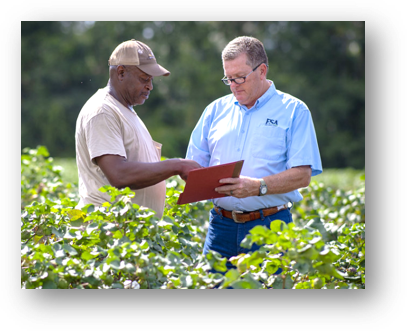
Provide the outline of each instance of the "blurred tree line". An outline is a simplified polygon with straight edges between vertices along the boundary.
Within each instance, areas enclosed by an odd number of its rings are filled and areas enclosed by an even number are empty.
[[[27,21],[21,23],[21,147],[35,147],[40,144],[46,146],[54,157],[75,157],[75,125],[77,116],[83,105],[98,89],[106,86],[108,79],[108,57],[119,43],[133,38],[144,42],[151,47],[159,63],[172,72],[169,77],[155,77],[153,93],[144,105],[134,108],[148,128],[154,140],[163,143],[163,155],[169,157],[184,157],[191,132],[205,107],[212,101],[231,92],[220,80],[223,76],[221,52],[229,41],[240,35],[254,36],[264,43],[269,59],[269,79],[273,80],[277,89],[292,94],[305,102],[311,111],[316,129],[323,167],[328,168],[352,167],[363,170],[365,163],[365,22],[192,22],[47,22]]]

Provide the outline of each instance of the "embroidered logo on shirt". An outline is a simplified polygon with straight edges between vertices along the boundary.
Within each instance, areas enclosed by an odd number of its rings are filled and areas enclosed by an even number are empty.
[[[278,121],[276,120],[271,119],[267,118],[265,125],[268,126],[278,126]]]

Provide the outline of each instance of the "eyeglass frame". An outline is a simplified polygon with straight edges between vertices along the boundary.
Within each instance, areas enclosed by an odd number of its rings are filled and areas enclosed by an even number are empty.
[[[250,73],[243,77],[237,77],[233,79],[231,79],[225,78],[221,79],[223,83],[227,86],[230,86],[234,81],[234,83],[239,85],[245,83],[247,77],[252,73],[259,67],[264,63],[267,67],[269,66],[265,63],[263,62],[261,63],[253,69]],[[243,82],[240,83],[236,82],[236,79],[243,79]],[[228,85],[228,81],[230,81],[230,82]]]

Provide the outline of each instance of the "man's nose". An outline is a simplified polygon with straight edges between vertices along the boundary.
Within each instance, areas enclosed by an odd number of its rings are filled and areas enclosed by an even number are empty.
[[[146,85],[145,85],[147,89],[151,91],[152,89],[153,91],[153,83],[152,79],[150,80],[149,81]]]

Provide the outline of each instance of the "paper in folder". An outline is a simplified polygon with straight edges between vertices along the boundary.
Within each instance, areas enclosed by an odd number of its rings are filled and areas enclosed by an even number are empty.
[[[220,184],[218,180],[226,178],[238,178],[240,175],[244,160],[234,162],[220,165],[197,169],[193,170],[189,172],[185,187],[184,192],[180,194],[177,204],[180,205],[192,202],[217,198],[224,197],[226,196],[215,191],[215,188],[226,184]]]

